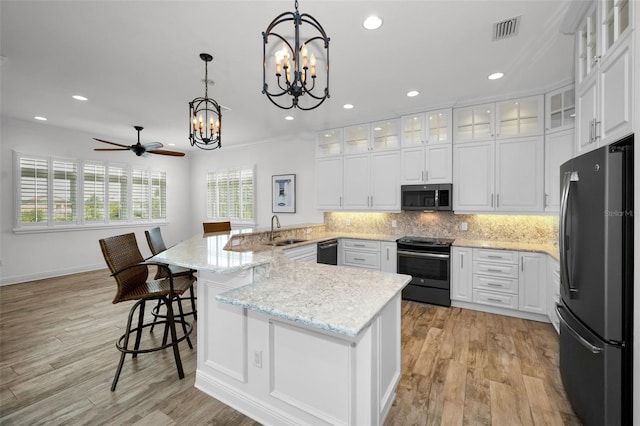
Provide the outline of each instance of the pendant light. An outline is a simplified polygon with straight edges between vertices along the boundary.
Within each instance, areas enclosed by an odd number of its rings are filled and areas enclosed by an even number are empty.
[[[209,83],[213,83],[208,80],[208,63],[212,61],[213,57],[209,54],[201,52],[200,57],[205,63],[205,76],[204,80],[205,88],[205,93],[204,98],[200,97],[196,98],[189,103],[189,140],[191,145],[206,150],[213,150],[221,147],[221,129],[222,119],[220,106],[215,100],[208,98],[208,87]]]
[[[320,23],[313,17],[307,13],[300,14],[298,10],[298,1],[295,0],[295,12],[285,12],[277,16],[262,34],[263,38],[263,88],[262,93],[275,105],[283,109],[297,108],[303,110],[309,110],[317,108],[329,97],[329,39]],[[289,27],[285,29],[289,23],[293,23],[293,34],[283,35]],[[275,42],[269,46],[270,39]],[[268,78],[271,84],[267,82]]]

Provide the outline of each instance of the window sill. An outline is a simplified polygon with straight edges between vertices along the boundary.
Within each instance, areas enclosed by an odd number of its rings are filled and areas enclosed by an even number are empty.
[[[104,223],[102,224],[96,223],[80,225],[76,224],[70,225],[42,226],[26,226],[12,229],[14,234],[27,234],[42,233],[63,232],[84,231],[91,230],[108,229],[127,228],[146,227],[162,225],[168,225],[170,222],[166,220],[161,220],[157,221],[135,222],[109,223]]]

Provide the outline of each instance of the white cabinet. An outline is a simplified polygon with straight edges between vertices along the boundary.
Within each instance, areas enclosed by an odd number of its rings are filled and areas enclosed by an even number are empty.
[[[547,316],[547,301],[546,297],[547,277],[547,264],[546,255],[539,253],[519,252],[520,267],[519,278],[519,310],[543,315]]]
[[[316,160],[316,181],[315,185],[316,199],[316,208],[320,210],[338,210],[342,209],[343,199],[343,159],[340,155],[339,157],[332,157],[320,158]]]
[[[351,266],[370,269],[375,269],[379,270],[381,265],[380,260],[380,241],[365,240],[343,239],[340,245],[341,255],[341,260],[340,264],[343,266]]]
[[[307,262],[317,263],[317,244],[306,244],[298,247],[288,248],[282,251],[289,259]]]
[[[632,118],[633,69],[632,46],[632,19],[635,2],[624,0],[594,1],[576,30],[576,105],[577,109],[576,120],[576,155],[610,143],[632,132],[633,127]]]
[[[371,151],[395,150],[400,147],[400,119],[391,119],[372,123]]]
[[[401,121],[402,127],[401,184],[418,184],[427,183],[431,184],[452,183],[452,157],[451,136],[452,130],[451,109],[444,109],[402,117]]]
[[[559,319],[556,310],[556,304],[558,304],[560,300],[560,269],[558,260],[548,257],[547,262],[547,314],[550,321],[559,334]]]
[[[504,308],[518,310],[518,252],[502,250],[478,249],[473,249],[473,258],[472,299],[474,303],[500,308]]]
[[[455,190],[453,208],[457,212],[481,212],[492,211],[515,212],[539,212],[543,210],[544,202],[544,141],[542,137],[527,137],[483,142],[459,144],[454,145],[454,168],[453,181]]]
[[[545,134],[552,132],[568,129],[573,129],[575,122],[575,89],[573,84],[572,84],[550,92],[545,95]]]
[[[496,141],[495,210],[513,212],[542,212],[544,207],[544,139],[540,137],[530,137],[528,138],[518,138]]]
[[[560,203],[560,166],[567,161],[573,156],[574,140],[574,129],[570,129],[546,135],[545,140],[545,212],[558,212]]]
[[[465,247],[452,247],[451,252],[451,299],[460,301],[471,302],[473,297],[472,292],[472,249]]]
[[[507,100],[496,103],[484,104],[454,109],[454,143],[478,141],[528,136],[534,136],[543,134],[544,104],[542,95]]]
[[[344,134],[343,149],[343,153],[346,155],[350,154],[365,153],[369,151],[371,146],[370,139],[371,135],[370,124],[361,124],[363,125],[350,126],[343,129]]]
[[[397,242],[381,242],[380,244],[381,248],[380,257],[381,262],[380,269],[382,272],[397,273]]]
[[[383,151],[364,154],[344,156],[344,175],[343,183],[344,209],[353,210],[400,211],[400,151]]]
[[[342,129],[333,129],[320,132],[316,135],[316,158],[332,156],[338,156],[342,154],[342,140],[343,136]]]

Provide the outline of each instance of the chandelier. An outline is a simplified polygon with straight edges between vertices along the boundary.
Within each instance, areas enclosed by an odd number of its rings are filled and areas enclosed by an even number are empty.
[[[196,98],[189,103],[189,138],[191,146],[195,146],[205,150],[213,150],[221,147],[221,123],[222,119],[220,106],[215,100],[208,98],[208,85],[209,85],[207,65],[214,58],[209,54],[201,52],[200,57],[205,63],[205,77],[204,81],[205,87],[205,96]]]
[[[329,96],[329,38],[318,21],[308,14],[299,14],[298,9],[298,1],[295,0],[295,12],[285,12],[276,17],[269,25],[266,31],[262,33],[263,39],[263,88],[262,93],[275,105],[283,109],[297,108],[303,110],[309,110],[319,107]],[[281,28],[291,21],[294,27],[294,35],[284,36],[276,32],[276,27],[281,24]],[[275,45],[268,49],[269,37],[275,38]],[[267,82],[267,74],[273,82],[271,87]],[[267,56],[274,55],[274,60],[268,61]],[[317,65],[317,61],[324,62],[324,66]],[[317,72],[317,68],[323,68],[320,75]],[[315,48],[316,54],[311,50]]]

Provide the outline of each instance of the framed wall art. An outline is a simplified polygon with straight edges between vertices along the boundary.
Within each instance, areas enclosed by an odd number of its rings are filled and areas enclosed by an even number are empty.
[[[272,175],[272,213],[296,213],[296,187],[295,174],[286,174],[284,175]]]

